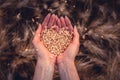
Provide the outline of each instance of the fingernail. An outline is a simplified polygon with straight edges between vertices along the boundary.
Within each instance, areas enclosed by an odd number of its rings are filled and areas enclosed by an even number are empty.
[[[47,13],[50,15],[52,13]]]
[[[41,26],[41,23],[39,23],[39,26]]]
[[[65,16],[66,19],[69,19],[67,18],[69,17]]]
[[[65,19],[62,17],[64,16],[60,17],[60,19]]]
[[[75,24],[74,29],[75,30],[77,31],[77,28]]]
[[[74,27],[75,28],[77,28],[75,24]]]
[[[54,14],[52,14],[52,16],[57,16]]]

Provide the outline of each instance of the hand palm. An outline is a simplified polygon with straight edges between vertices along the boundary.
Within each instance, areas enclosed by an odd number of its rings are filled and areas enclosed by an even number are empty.
[[[70,21],[68,17],[65,17],[65,20],[62,16],[60,19],[61,23],[60,22],[59,26],[63,26],[68,29],[72,34],[73,31],[73,40],[68,47],[64,52],[65,53],[60,53],[62,54],[58,56],[57,59],[58,63],[65,59],[74,60],[74,59],[77,54],[79,50],[79,44],[80,46],[79,39],[79,35],[75,26],[74,30],[73,28]]]
[[[41,26],[40,24],[39,27],[36,32],[33,40],[33,44],[37,52],[38,57],[43,60],[48,60],[46,61],[52,60],[55,64],[56,58],[56,56],[50,53],[44,45],[42,40],[40,40],[40,34],[43,28],[44,30],[45,27],[49,28],[52,24],[53,26],[54,21],[55,23],[56,16],[54,15],[51,16],[49,13],[44,20]]]
[[[55,55],[50,53],[44,45],[42,41],[40,39],[40,31],[41,33],[42,29],[47,28],[49,28],[54,25],[57,25],[56,28],[57,31],[60,27],[64,27],[63,26],[69,30],[69,31],[74,33],[73,40],[66,50],[61,55],[57,56],[57,59],[58,61],[62,59],[62,60],[67,59],[74,60],[74,59],[78,52],[79,48],[79,35],[75,26],[74,30],[73,28],[70,21],[68,17],[65,17],[65,20],[62,16],[59,20],[58,17],[53,14],[52,17],[49,13],[44,20],[42,24],[43,25],[40,25],[36,32],[35,36],[33,40],[34,47],[36,48],[37,53],[38,57],[39,57],[44,60],[49,60],[47,61],[52,60],[55,64],[56,58],[56,56]]]

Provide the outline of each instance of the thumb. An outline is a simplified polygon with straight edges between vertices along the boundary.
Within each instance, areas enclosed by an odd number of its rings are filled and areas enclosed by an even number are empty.
[[[79,34],[75,25],[74,29],[74,33],[73,31],[74,36],[73,39],[73,43],[78,44],[79,44]]]
[[[35,33],[34,39],[32,40],[39,41],[40,39],[40,34],[42,30],[42,27],[40,23],[38,27],[38,28]]]
[[[38,29],[36,31],[35,35],[38,34],[40,34],[42,30],[42,28],[41,24],[39,24]]]

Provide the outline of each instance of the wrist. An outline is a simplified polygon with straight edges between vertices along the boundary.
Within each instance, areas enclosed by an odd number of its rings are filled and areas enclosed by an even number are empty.
[[[57,58],[57,63],[58,65],[62,63],[69,64],[74,63],[74,59],[62,58]]]
[[[37,62],[38,65],[47,66],[54,66],[55,62],[51,60],[45,60],[39,58],[38,57]]]

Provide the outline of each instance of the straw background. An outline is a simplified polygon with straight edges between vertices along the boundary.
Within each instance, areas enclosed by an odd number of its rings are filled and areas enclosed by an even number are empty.
[[[68,16],[71,20],[73,25],[76,25],[78,30],[81,37],[80,43],[81,43],[79,52],[77,56],[76,57],[75,63],[81,80],[120,80],[120,0],[0,0],[0,80],[32,80],[34,72],[36,61],[36,59],[34,55],[35,52],[31,43],[35,30],[37,29],[38,23],[41,23],[46,15],[49,13],[53,13],[59,16]],[[56,69],[54,76],[54,80],[59,80],[59,75],[57,70]]]

